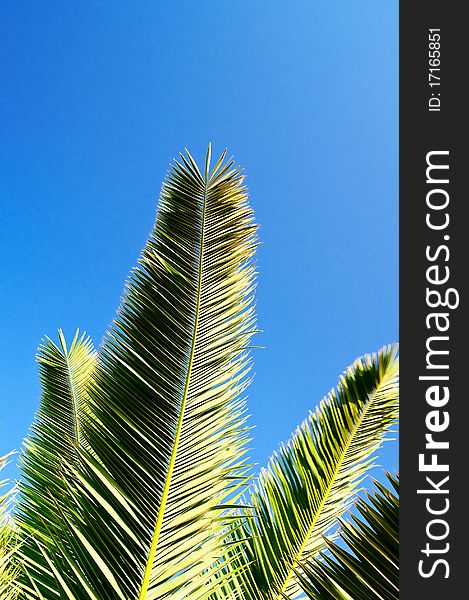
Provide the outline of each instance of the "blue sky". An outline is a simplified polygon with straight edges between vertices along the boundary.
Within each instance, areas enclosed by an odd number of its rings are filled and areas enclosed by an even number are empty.
[[[250,1],[68,2],[4,2],[0,8],[2,68],[0,91],[0,279],[0,357],[3,373],[0,382],[0,454],[19,448],[38,405],[39,391],[34,354],[43,335],[54,337],[61,326],[70,339],[77,326],[91,334],[97,346],[119,302],[125,280],[152,226],[159,191],[168,163],[186,145],[200,161],[209,140],[218,154],[225,145],[245,169],[263,244],[259,251],[258,317],[263,334],[256,341],[267,347],[254,353],[256,378],[250,389],[249,408],[255,428],[252,457],[261,465],[333,385],[344,368],[358,356],[398,340],[397,124],[397,2],[355,1]],[[397,447],[389,444],[380,463],[389,468],[396,466]]]

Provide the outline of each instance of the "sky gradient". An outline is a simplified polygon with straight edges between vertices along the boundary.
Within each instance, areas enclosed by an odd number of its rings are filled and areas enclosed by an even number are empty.
[[[77,327],[88,332],[98,346],[122,296],[123,284],[152,227],[160,186],[169,162],[186,146],[201,161],[210,140],[216,155],[226,146],[244,168],[263,243],[258,253],[259,284],[257,294],[261,350],[254,351],[255,379],[248,393],[251,424],[255,425],[252,458],[261,465],[334,384],[342,371],[357,357],[398,339],[398,255],[397,2],[346,1],[238,2],[190,1],[69,3],[51,0],[46,4],[31,2],[3,3],[0,8],[2,68],[0,88],[0,274],[2,285],[0,300],[0,357],[3,373],[0,383],[0,454],[19,448],[38,407],[39,391],[34,354],[43,335],[54,337],[61,326],[69,340]],[[397,465],[397,447],[389,444],[380,463],[391,469]],[[17,476],[16,468],[10,467],[7,474]]]

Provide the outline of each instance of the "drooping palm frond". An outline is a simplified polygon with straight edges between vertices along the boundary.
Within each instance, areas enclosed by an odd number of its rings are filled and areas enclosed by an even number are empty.
[[[374,495],[368,494],[366,500],[360,498],[355,505],[359,515],[352,515],[352,522],[341,522],[340,536],[348,548],[341,547],[330,540],[325,541],[330,554],[323,553],[320,560],[316,558],[302,564],[298,575],[302,588],[309,598],[317,600],[399,600],[399,479],[387,473],[390,488],[376,481]]]
[[[82,428],[89,448],[80,449],[78,464],[66,460],[67,505],[56,512],[63,523],[63,535],[52,535],[51,544],[40,544],[43,560],[38,556],[37,565],[54,573],[61,596],[70,600],[102,599],[149,600],[170,596],[200,598],[208,594],[216,575],[217,561],[224,553],[221,535],[230,519],[232,497],[245,485],[247,469],[244,456],[247,436],[243,393],[248,382],[249,359],[247,350],[254,326],[253,293],[255,274],[252,259],[256,244],[255,227],[241,172],[231,160],[224,163],[225,153],[210,172],[210,147],[203,175],[188,152],[175,162],[164,183],[155,228],[129,281],[121,308],[100,350],[89,394],[89,415]],[[45,592],[46,600],[57,597],[55,592]]]
[[[90,339],[77,333],[68,349],[63,334],[59,330],[59,347],[48,338],[38,349],[37,359],[42,391],[40,406],[25,443],[20,462],[22,477],[19,486],[19,499],[15,512],[22,540],[21,551],[24,563],[28,566],[29,575],[23,572],[22,584],[29,588],[31,576],[35,579],[39,590],[55,589],[55,578],[45,564],[37,543],[50,544],[52,535],[60,535],[63,528],[63,523],[58,510],[65,502],[64,496],[67,492],[63,479],[63,462],[77,464],[79,448],[87,446],[82,431],[87,409],[87,391],[95,365],[96,355]]]
[[[337,520],[349,507],[367,470],[373,465],[376,451],[382,442],[386,432],[397,416],[398,387],[398,365],[395,348],[389,346],[377,354],[357,360],[341,377],[337,390],[332,392],[297,430],[288,444],[281,447],[261,473],[257,486],[251,497],[253,512],[245,527],[244,560],[240,559],[239,553],[234,555],[235,568],[241,568],[243,561],[251,566],[244,571],[245,597],[250,598],[294,598],[301,593],[295,570],[299,562],[316,555],[323,547],[323,535],[337,525]]]
[[[5,480],[0,480],[0,600],[15,600],[18,595],[18,581],[19,569],[18,564],[15,559],[17,550],[17,536],[10,517],[10,513],[15,490],[10,490],[4,493],[3,488],[9,483]],[[0,473],[7,464],[11,454],[0,457]]]

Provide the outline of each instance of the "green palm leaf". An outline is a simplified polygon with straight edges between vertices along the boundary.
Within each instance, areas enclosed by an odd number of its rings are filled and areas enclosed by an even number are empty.
[[[19,568],[16,560],[17,546],[17,537],[10,517],[10,513],[14,496],[14,490],[9,490],[6,494],[2,490],[8,482],[5,480],[0,480],[0,600],[14,600],[18,594],[18,582]],[[7,464],[11,454],[0,457],[0,473]]]
[[[128,284],[121,308],[100,350],[89,393],[88,415],[82,426],[85,445],[79,449],[79,461],[65,460],[63,481],[68,491],[65,506],[57,506],[56,517],[63,525],[61,532],[51,532],[51,543],[39,543],[42,558],[37,558],[37,566],[53,573],[62,598],[148,600],[173,596],[205,597],[216,582],[217,561],[224,555],[223,534],[232,516],[231,502],[246,482],[245,445],[247,437],[244,394],[250,364],[247,350],[254,326],[253,297],[255,274],[252,259],[256,244],[254,223],[240,169],[222,156],[210,173],[210,147],[202,175],[189,153],[174,163],[164,183],[155,227]],[[46,591],[44,598],[56,598],[56,592]]]
[[[352,515],[352,522],[341,522],[340,536],[348,548],[341,547],[330,540],[325,541],[330,554],[322,553],[321,560],[315,559],[302,564],[302,570],[298,575],[303,589],[310,599],[318,600],[399,600],[399,479],[387,473],[390,485],[390,489],[375,480],[375,493],[367,496],[366,502],[361,497],[355,505],[359,515]]]
[[[337,524],[337,520],[349,507],[367,470],[373,465],[375,452],[379,447],[387,430],[397,417],[397,387],[398,365],[395,348],[390,347],[373,356],[367,356],[355,362],[342,376],[336,392],[332,391],[321,403],[317,410],[297,429],[290,442],[273,455],[267,468],[263,470],[251,499],[253,513],[246,526],[246,539],[244,562],[249,564],[245,577],[246,596],[250,598],[270,598],[295,597],[301,593],[295,570],[298,563],[317,554],[323,547],[323,536]],[[235,558],[236,568],[240,565],[239,552]]]
[[[397,350],[391,347],[357,361],[343,375],[338,385],[269,462],[248,500],[240,500],[251,475],[245,456],[248,433],[243,396],[249,381],[250,360],[248,350],[254,327],[253,293],[256,280],[253,261],[257,235],[240,169],[223,155],[211,171],[209,146],[203,175],[188,152],[174,163],[164,182],[155,226],[129,281],[117,316],[96,355],[88,339],[76,337],[68,350],[60,332],[60,348],[48,340],[38,354],[43,391],[41,404],[22,457],[23,478],[17,516],[22,544],[21,592],[27,600],[162,600],[168,597],[195,600],[295,598],[300,592],[307,568],[324,547],[324,536],[336,527],[343,513],[349,508],[368,469],[374,464],[375,453],[397,415]]]
[[[55,587],[55,578],[44,561],[36,542],[51,544],[51,536],[61,534],[63,522],[58,513],[58,508],[65,503],[66,488],[63,480],[62,461],[77,463],[79,449],[86,446],[82,429],[87,410],[87,390],[94,367],[96,357],[90,339],[77,333],[68,349],[63,334],[59,331],[60,347],[48,339],[40,346],[37,357],[42,391],[41,403],[28,437],[25,442],[20,462],[23,477],[19,485],[20,498],[15,513],[16,520],[22,533],[21,553],[30,573],[23,573],[22,584],[29,589],[31,576],[36,579],[36,585],[44,591]]]

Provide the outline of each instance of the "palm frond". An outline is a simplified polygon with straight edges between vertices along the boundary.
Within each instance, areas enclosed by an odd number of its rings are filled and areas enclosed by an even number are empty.
[[[1,490],[9,483],[5,480],[0,480],[0,600],[15,600],[18,595],[18,585],[19,567],[16,560],[17,546],[18,542],[17,537],[10,514],[12,506],[15,490],[10,490],[5,493]],[[0,473],[9,461],[11,454],[0,457]]]
[[[245,563],[252,565],[245,572],[245,586],[248,598],[294,598],[301,593],[295,570],[298,563],[317,554],[323,546],[323,536],[336,526],[338,518],[348,509],[368,469],[374,464],[375,452],[379,447],[387,430],[397,417],[398,382],[398,365],[395,348],[389,347],[374,355],[357,360],[341,377],[337,390],[330,393],[296,431],[290,442],[273,455],[267,468],[262,471],[256,488],[251,498],[253,513],[246,525]]]
[[[302,564],[298,575],[302,588],[310,599],[319,600],[399,600],[399,479],[387,473],[389,488],[376,481],[373,495],[367,495],[367,499],[360,498],[356,504],[358,515],[352,514],[352,522],[341,521],[340,536],[345,544],[345,549],[330,540],[326,540],[328,553],[322,553],[321,559],[315,558]]]
[[[36,578],[36,585],[43,591],[55,588],[55,579],[36,542],[50,544],[52,535],[60,535],[64,524],[58,513],[58,507],[64,506],[66,490],[63,478],[63,461],[77,464],[79,448],[87,446],[83,434],[83,425],[87,411],[87,391],[95,365],[96,355],[89,337],[77,333],[68,349],[63,334],[59,331],[59,346],[47,338],[38,350],[37,359],[42,391],[40,406],[24,446],[20,461],[22,476],[19,485],[19,498],[15,512],[15,518],[18,524],[22,540],[21,551],[24,563],[28,565],[29,575],[23,572],[22,584],[27,590],[32,586],[30,577]]]
[[[53,544],[41,548],[50,570],[54,572],[61,595],[70,599],[163,599],[172,594],[186,598],[205,598],[216,583],[216,564],[225,551],[221,534],[232,517],[231,500],[246,483],[245,444],[248,436],[243,395],[250,366],[248,348],[254,325],[253,295],[255,274],[252,258],[256,246],[255,227],[240,169],[223,155],[210,172],[210,147],[203,175],[188,152],[174,163],[163,186],[155,227],[126,288],[125,297],[114,322],[101,347],[89,395],[89,416],[84,423],[84,436],[91,449],[81,448],[79,464],[67,460],[68,505],[57,512],[64,525],[62,535],[53,535]]]

